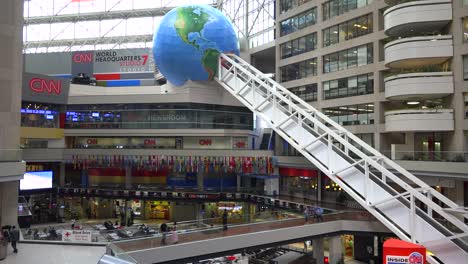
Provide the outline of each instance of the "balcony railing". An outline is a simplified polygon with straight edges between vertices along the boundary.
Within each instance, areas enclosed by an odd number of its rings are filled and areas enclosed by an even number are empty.
[[[421,161],[427,161],[448,162],[468,162],[468,151],[462,152],[464,151],[435,151],[431,152],[427,151],[397,151],[393,152],[386,152],[385,154],[395,160]]]
[[[0,149],[0,162],[15,162],[22,161],[22,155],[23,157],[22,150],[20,149]]]

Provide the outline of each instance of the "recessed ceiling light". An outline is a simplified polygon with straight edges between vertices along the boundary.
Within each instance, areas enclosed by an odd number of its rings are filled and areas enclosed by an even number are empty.
[[[409,105],[417,105],[421,103],[417,101],[416,101],[410,101],[406,103]]]

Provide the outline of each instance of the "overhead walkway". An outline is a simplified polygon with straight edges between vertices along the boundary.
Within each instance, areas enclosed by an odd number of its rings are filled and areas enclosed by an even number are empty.
[[[359,232],[372,232],[389,233],[388,229],[366,213],[362,214],[354,212],[342,212],[324,215],[324,221],[319,223],[310,222],[306,225],[303,218],[297,218],[238,225],[229,227],[228,231],[223,231],[222,227],[210,228],[193,232],[179,234],[179,244],[171,244],[170,234],[167,239],[169,245],[162,245],[160,236],[144,239],[118,242],[108,246],[107,254],[115,256],[120,259],[126,260],[132,263],[181,263],[204,259],[214,256],[220,256],[248,249],[286,244],[310,239],[314,237],[335,234]]]
[[[468,246],[467,241],[468,227],[464,222],[467,216],[468,211],[441,194],[351,133],[273,80],[269,78],[245,61],[233,54],[222,54],[219,59],[218,75],[217,80],[224,88],[269,125],[272,129],[337,184],[388,228],[402,239],[424,245],[435,254],[438,259],[446,263],[468,263]],[[436,258],[428,256],[430,263],[439,263]]]

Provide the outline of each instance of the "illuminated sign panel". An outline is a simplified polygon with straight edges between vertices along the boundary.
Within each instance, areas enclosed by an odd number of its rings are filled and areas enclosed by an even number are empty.
[[[32,102],[50,103],[57,104],[65,104],[67,103],[70,85],[69,81],[65,79],[51,77],[46,75],[35,74],[29,73],[23,73],[22,94],[22,100]]]

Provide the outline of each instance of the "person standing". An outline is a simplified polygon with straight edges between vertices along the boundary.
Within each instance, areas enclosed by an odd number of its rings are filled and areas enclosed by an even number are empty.
[[[12,228],[10,232],[10,238],[11,244],[14,250],[14,253],[18,253],[17,246],[17,241],[19,241],[20,234],[19,236],[19,230],[17,230],[15,226],[12,226]]]
[[[177,244],[178,242],[178,236],[177,231],[175,225],[172,229],[171,235],[172,243],[173,244]]]
[[[73,219],[71,221],[71,229],[74,230],[75,225],[76,221],[77,220]]]
[[[307,207],[304,211],[304,215],[305,221],[307,224],[309,220],[309,211]]]
[[[167,224],[166,223],[162,223],[164,224],[161,224],[160,229],[161,235],[162,233],[162,238],[161,243],[162,245],[166,245],[166,239],[168,228]]]
[[[321,207],[317,207],[315,211],[315,215],[318,222],[323,222],[323,209]]]
[[[225,208],[222,216],[223,228],[223,229],[225,232],[228,228],[228,214],[226,209]]]

